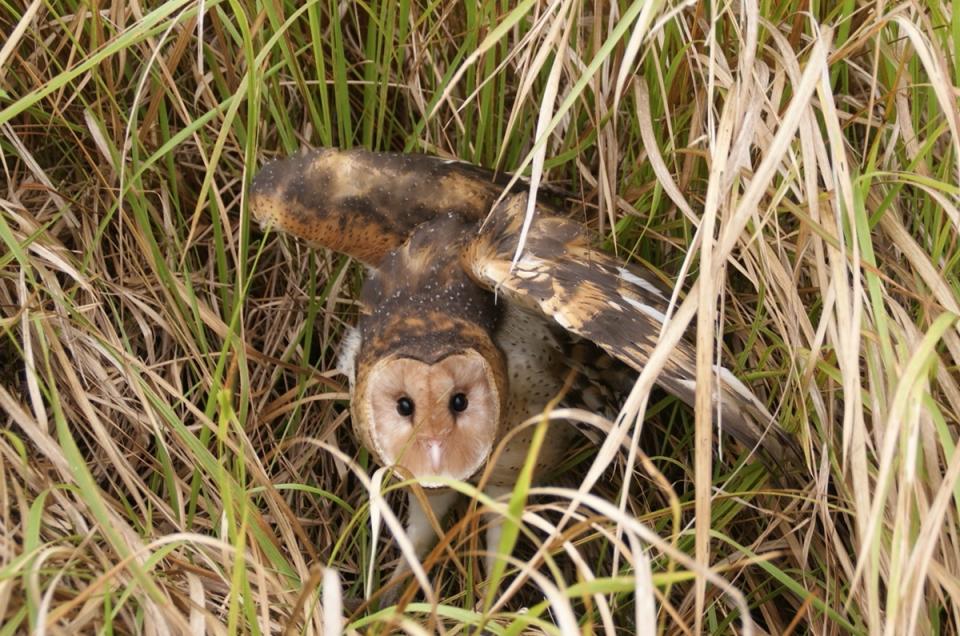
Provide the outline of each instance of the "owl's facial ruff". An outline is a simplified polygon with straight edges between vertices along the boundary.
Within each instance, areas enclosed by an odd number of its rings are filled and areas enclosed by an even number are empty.
[[[464,480],[476,473],[488,458],[498,437],[503,397],[493,369],[485,357],[472,348],[428,363],[411,357],[388,357],[377,362],[362,379],[358,378],[358,407],[354,415],[369,435],[372,448],[383,464],[401,466],[415,478],[438,476]]]

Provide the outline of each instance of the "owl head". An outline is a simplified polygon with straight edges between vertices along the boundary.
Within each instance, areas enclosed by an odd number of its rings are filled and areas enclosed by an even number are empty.
[[[491,362],[474,349],[466,349],[432,360],[400,355],[385,358],[359,374],[354,405],[354,421],[362,436],[369,436],[368,448],[373,449],[383,464],[399,466],[416,478],[434,476],[467,479],[477,472],[488,458],[499,435],[504,392]]]
[[[451,218],[448,223],[439,223],[427,238],[418,236],[388,256],[368,275],[361,300],[366,310],[358,323],[359,337],[355,362],[352,406],[354,427],[359,437],[383,465],[396,465],[415,478],[438,476],[467,480],[485,464],[502,432],[507,393],[504,355],[492,339],[499,318],[493,295],[470,281],[459,262],[460,242],[465,232],[461,221]]]

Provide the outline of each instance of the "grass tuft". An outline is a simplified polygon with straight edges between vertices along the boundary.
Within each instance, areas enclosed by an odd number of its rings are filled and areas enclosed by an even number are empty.
[[[363,632],[524,633],[955,633],[960,631],[960,454],[960,333],[960,24],[958,3],[646,2],[234,2],[97,3],[0,3],[0,390],[0,633],[303,633]],[[397,536],[403,507],[396,479],[375,469],[349,433],[346,388],[334,365],[343,329],[354,321],[362,273],[351,261],[251,228],[245,197],[252,176],[262,163],[308,144],[436,153],[531,177],[535,184],[568,194],[573,214],[594,228],[605,248],[652,268],[680,290],[675,319],[616,424],[589,413],[564,413],[600,430],[605,445],[582,444],[548,485],[521,480],[511,498],[493,502],[470,486],[446,537],[394,596],[379,591],[411,547]],[[780,480],[710,427],[709,403],[692,411],[650,389],[669,346],[687,324],[696,325],[703,382],[717,356],[761,396],[803,447],[806,467]],[[507,517],[495,588],[482,585],[484,512]]]

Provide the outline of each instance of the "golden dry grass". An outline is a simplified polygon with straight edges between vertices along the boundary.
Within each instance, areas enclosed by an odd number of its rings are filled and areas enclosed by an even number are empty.
[[[35,0],[0,4],[0,491],[0,633],[329,633],[351,631],[542,633],[957,633],[960,622],[960,454],[955,452],[960,422],[958,239],[960,227],[960,4],[956,2],[580,2],[194,2],[86,4]],[[350,437],[344,382],[332,369],[343,327],[352,320],[362,272],[347,260],[251,229],[244,193],[258,166],[305,144],[435,152],[531,176],[572,194],[608,249],[657,269],[682,289],[674,320],[615,426],[578,415],[610,431],[599,448],[583,443],[553,483],[519,487],[511,502],[479,502],[503,510],[514,558],[498,591],[476,576],[482,520],[472,503],[393,609],[362,600],[385,583],[402,552],[395,540],[401,497],[377,494],[382,477]],[[671,343],[688,325],[697,331],[703,383],[717,354],[767,402],[804,449],[806,466],[779,480],[726,438],[711,442],[707,404],[694,412],[650,389]]]

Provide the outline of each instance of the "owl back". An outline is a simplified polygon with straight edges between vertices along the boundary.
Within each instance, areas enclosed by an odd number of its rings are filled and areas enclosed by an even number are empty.
[[[474,283],[459,262],[464,244],[477,232],[477,224],[451,214],[419,226],[407,242],[387,255],[376,269],[371,270],[361,295],[362,313],[358,327],[360,331],[359,362],[369,362],[390,355],[402,355],[431,363],[458,350],[473,348],[480,352],[493,354],[491,335],[499,323],[501,312],[492,293]]]

